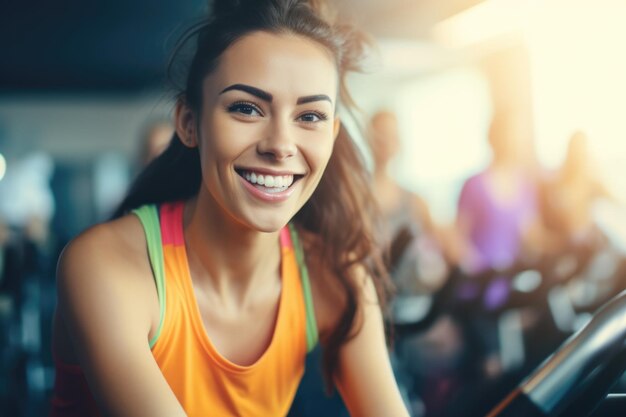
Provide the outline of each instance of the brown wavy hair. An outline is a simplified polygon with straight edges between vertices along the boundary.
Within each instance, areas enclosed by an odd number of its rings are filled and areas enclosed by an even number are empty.
[[[377,240],[378,218],[375,200],[371,191],[370,179],[361,154],[346,129],[341,126],[328,164],[316,190],[293,219],[297,226],[318,236],[321,243],[320,257],[325,264],[324,269],[334,274],[345,297],[344,307],[337,325],[324,340],[323,371],[328,388],[332,389],[338,366],[339,348],[359,331],[359,296],[362,284],[355,280],[355,271],[362,268],[374,281],[382,309],[385,303],[390,283],[382,262],[380,247]],[[251,32],[258,31],[294,34],[314,40],[328,49],[334,56],[339,76],[339,101],[347,109],[353,108],[354,104],[347,90],[345,77],[348,72],[357,70],[364,51],[365,37],[351,27],[333,22],[328,10],[322,2],[301,0],[217,0],[208,19],[193,26],[179,42],[169,67],[171,76],[179,70],[187,49],[193,40],[190,65],[183,64],[185,84],[177,89],[177,97],[199,114],[202,106],[202,81],[216,66],[220,56],[234,41]],[[175,135],[170,146],[139,175],[125,199],[115,213],[114,218],[142,205],[190,198],[198,192],[202,179],[198,149],[185,147]]]

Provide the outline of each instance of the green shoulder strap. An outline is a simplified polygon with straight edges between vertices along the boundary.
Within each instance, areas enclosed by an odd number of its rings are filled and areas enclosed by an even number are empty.
[[[306,315],[306,331],[307,353],[311,352],[317,344],[318,340],[318,330],[315,315],[311,290],[310,281],[302,247],[298,234],[294,225],[291,222],[289,225],[291,237],[294,246],[296,258],[298,264],[301,280],[304,296]]]
[[[154,205],[145,205],[132,211],[139,219],[143,226],[147,243],[150,262],[155,280],[160,308],[160,313],[159,324],[156,332],[149,343],[151,349],[158,339],[162,329],[165,315],[166,301],[164,262],[158,208]]]

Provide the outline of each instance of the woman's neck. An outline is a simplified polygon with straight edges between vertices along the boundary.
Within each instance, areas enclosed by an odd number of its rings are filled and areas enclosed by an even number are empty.
[[[224,301],[231,300],[239,305],[245,305],[257,292],[274,287],[268,284],[279,282],[280,272],[280,247],[278,233],[265,233],[249,229],[224,212],[211,197],[200,193],[199,197],[186,203],[184,214],[184,232],[191,273],[194,285],[215,295]]]

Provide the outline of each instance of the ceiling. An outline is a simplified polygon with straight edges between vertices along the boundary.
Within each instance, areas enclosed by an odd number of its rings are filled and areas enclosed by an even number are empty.
[[[164,80],[164,71],[169,51],[185,26],[205,10],[207,0],[61,0],[53,1],[37,0],[27,1],[9,0],[4,3],[0,17],[0,93],[90,93],[94,92],[107,93],[133,92],[159,88]],[[336,4],[340,13],[376,37],[415,39],[424,38],[434,23],[477,3],[482,0],[337,0]]]
[[[340,13],[368,32],[378,37],[412,39],[420,39],[427,38],[433,25],[442,20],[483,1],[484,0],[340,0],[336,2]]]

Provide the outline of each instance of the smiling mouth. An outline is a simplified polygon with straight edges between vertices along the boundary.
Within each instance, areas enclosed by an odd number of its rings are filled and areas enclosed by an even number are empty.
[[[240,176],[256,188],[268,193],[279,193],[285,191],[291,187],[305,175],[292,174],[286,175],[272,175],[260,173],[254,171],[241,169],[235,169],[239,176]]]

